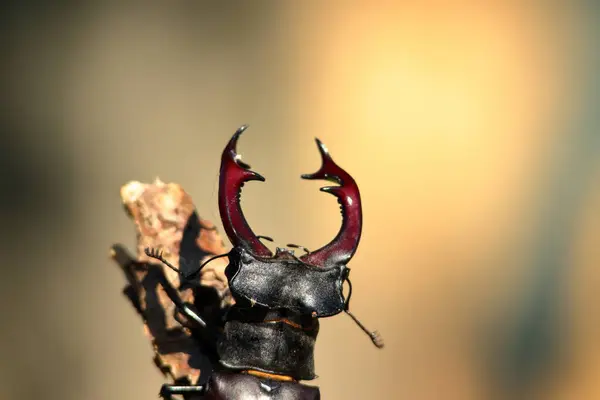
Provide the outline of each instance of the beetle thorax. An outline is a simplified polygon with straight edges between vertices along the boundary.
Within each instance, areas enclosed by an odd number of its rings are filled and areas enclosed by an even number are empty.
[[[290,376],[296,380],[310,380],[315,378],[314,363],[314,347],[319,329],[318,319],[310,316],[297,314],[283,309],[271,310],[258,306],[252,306],[242,300],[240,304],[236,304],[228,313],[223,332],[218,343],[218,351],[221,364],[228,369],[239,370],[256,370],[274,374]]]

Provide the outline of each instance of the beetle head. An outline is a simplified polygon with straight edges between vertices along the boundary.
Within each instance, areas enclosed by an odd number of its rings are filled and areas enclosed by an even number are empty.
[[[287,309],[298,315],[310,315],[315,318],[332,316],[342,311],[346,312],[371,339],[378,348],[383,348],[383,343],[378,333],[368,331],[349,310],[349,302],[351,294],[350,271],[346,266],[356,251],[360,239],[362,227],[362,213],[359,189],[353,178],[334,162],[324,144],[316,139],[322,162],[321,167],[315,173],[302,175],[302,179],[330,181],[338,185],[324,187],[320,189],[337,197],[342,213],[342,225],[334,239],[321,248],[297,257],[290,250],[278,249],[275,255],[267,248],[253,232],[243,214],[240,203],[241,189],[246,182],[255,180],[265,181],[261,175],[251,170],[249,165],[242,162],[236,148],[240,135],[247,129],[245,124],[235,132],[222,154],[219,185],[219,208],[225,231],[233,246],[226,271],[232,295],[238,300],[244,299],[252,307],[257,304],[268,309]],[[350,287],[347,299],[343,297],[343,284],[346,280]]]

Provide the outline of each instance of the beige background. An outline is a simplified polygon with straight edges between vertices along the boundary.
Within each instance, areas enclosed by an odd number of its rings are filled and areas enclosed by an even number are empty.
[[[300,181],[299,174],[315,171],[320,162],[312,137],[322,138],[337,162],[353,175],[361,187],[365,219],[362,243],[353,261],[353,310],[369,328],[380,330],[388,347],[378,352],[345,315],[323,321],[316,352],[318,381],[324,399],[468,400],[473,399],[600,399],[600,313],[596,312],[600,294],[600,188],[599,135],[585,98],[597,70],[592,67],[597,9],[555,3],[463,2],[284,2],[90,3],[84,6],[63,2],[53,6],[19,3],[3,11],[4,63],[2,170],[4,273],[1,282],[0,399],[155,399],[163,379],[151,362],[152,354],[135,313],[120,292],[126,281],[107,256],[112,242],[134,245],[134,228],[119,204],[119,186],[130,180],[179,182],[192,194],[201,215],[219,224],[216,193],[220,151],[239,124],[251,124],[239,144],[240,153],[268,182],[247,184],[243,199],[245,213],[256,233],[274,237],[280,246],[292,241],[314,249],[332,238],[340,224],[335,200],[317,190],[321,183]]]

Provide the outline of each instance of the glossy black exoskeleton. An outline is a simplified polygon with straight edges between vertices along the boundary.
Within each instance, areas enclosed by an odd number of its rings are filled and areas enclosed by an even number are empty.
[[[242,126],[233,136],[222,154],[219,187],[219,208],[224,229],[234,248],[228,253],[229,263],[225,271],[231,293],[236,303],[224,314],[222,326],[211,326],[192,307],[174,299],[178,312],[184,316],[186,324],[199,339],[209,337],[214,341],[218,364],[206,384],[194,386],[163,385],[160,395],[165,398],[178,394],[216,400],[249,400],[268,399],[311,400],[320,399],[319,388],[298,383],[315,378],[314,348],[319,328],[319,318],[334,316],[342,312],[347,312],[371,338],[374,344],[381,348],[383,344],[377,332],[369,332],[348,310],[351,291],[344,297],[343,284],[350,281],[348,263],[356,251],[361,236],[362,222],[361,201],[358,187],[353,178],[333,161],[326,147],[316,139],[322,160],[321,168],[316,173],[303,175],[303,179],[322,179],[338,184],[320,189],[336,196],[341,206],[343,221],[340,231],[330,243],[312,252],[304,248],[305,254],[297,257],[292,249],[278,249],[274,255],[261,241],[261,237],[255,235],[246,221],[240,205],[240,194],[243,183],[254,180],[265,181],[262,176],[250,170],[250,166],[242,162],[236,150],[238,139],[247,126]],[[147,254],[174,268],[155,251],[147,248]],[[300,246],[287,245],[293,249]]]

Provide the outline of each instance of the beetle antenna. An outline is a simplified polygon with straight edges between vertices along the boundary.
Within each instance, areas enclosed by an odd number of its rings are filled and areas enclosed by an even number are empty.
[[[384,347],[384,343],[382,338],[378,331],[369,331],[352,313],[348,310],[344,310],[344,312],[350,316],[353,320],[371,339],[373,343],[376,347],[380,349]]]
[[[378,331],[370,331],[360,322],[356,316],[349,311],[349,305],[352,293],[352,285],[350,280],[347,276],[345,280],[349,286],[349,292],[345,304],[344,308],[344,312],[350,316],[353,320],[370,338],[375,346],[380,349],[384,347],[384,343],[382,338]]]
[[[218,255],[212,257],[206,261],[202,263],[198,269],[194,272],[188,275],[183,275],[184,279],[188,280],[195,277],[201,271],[204,266],[216,259],[224,257],[229,255],[229,253],[226,253]]]
[[[184,280],[189,280],[194,277],[195,277],[198,272],[206,265],[215,259],[223,257],[228,255],[229,253],[214,256],[209,259],[200,265],[199,269],[191,274],[187,275],[183,273],[177,268],[175,267],[162,256],[162,252],[155,249],[145,248],[144,253],[149,257],[156,259],[160,261],[168,267],[179,274]]]
[[[270,242],[273,242],[274,241],[271,237],[263,235],[258,235],[257,237],[258,239],[262,239],[266,240]]]
[[[156,249],[149,248],[145,248],[144,251],[147,256],[158,260],[174,271],[183,276],[183,275],[179,269],[175,267],[165,259],[162,257],[163,252]]]
[[[307,254],[311,252],[305,247],[294,244],[290,244],[292,243],[285,245],[290,248],[296,248],[301,249]]]

